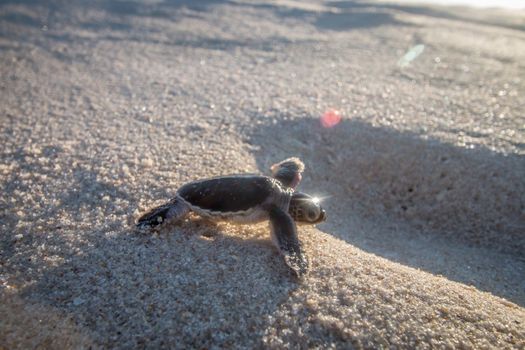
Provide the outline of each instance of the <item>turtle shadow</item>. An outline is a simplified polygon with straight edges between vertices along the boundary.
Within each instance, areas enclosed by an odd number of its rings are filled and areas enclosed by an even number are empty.
[[[82,253],[68,255],[60,266],[46,270],[37,283],[22,291],[20,295],[27,303],[43,305],[66,315],[86,334],[97,334],[97,345],[102,347],[133,348],[145,346],[159,348],[173,346],[188,348],[230,347],[234,346],[261,347],[267,319],[298,285],[269,241],[253,235],[253,230],[244,229],[245,237],[238,237],[239,229],[229,227],[212,236],[202,236],[203,227],[197,228],[190,220],[158,235],[139,235],[122,230],[105,239],[92,240],[83,247]],[[234,335],[230,334],[231,325],[237,325],[239,332]],[[235,235],[229,235],[232,229],[236,230]]]
[[[324,198],[323,202],[328,218],[319,228],[365,250],[392,260],[486,290],[525,305],[524,284],[519,276],[525,271],[525,238],[522,234],[525,228],[525,180],[525,158],[515,154],[505,155],[482,148],[464,149],[432,139],[425,139],[414,132],[402,132],[382,127],[375,127],[361,120],[344,120],[332,129],[323,129],[317,119],[276,116],[272,122],[261,122],[246,142],[256,146],[255,159],[260,170],[267,173],[272,162],[292,156],[299,156],[307,164],[300,190]],[[258,116],[258,120],[271,120],[266,116]]]

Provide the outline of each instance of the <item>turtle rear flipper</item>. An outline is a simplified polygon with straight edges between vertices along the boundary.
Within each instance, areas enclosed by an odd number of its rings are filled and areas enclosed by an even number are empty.
[[[305,255],[302,252],[300,243],[297,235],[296,226],[290,215],[286,213],[276,206],[271,206],[268,210],[272,235],[272,239],[283,256],[286,263],[294,272],[299,277],[300,277],[306,274],[308,269],[308,262]]]
[[[136,226],[140,229],[145,229],[152,228],[159,225],[168,220],[172,221],[173,220],[177,221],[183,219],[189,211],[188,206],[183,202],[177,198],[175,198],[162,205],[156,207],[152,209],[140,217],[137,222]]]

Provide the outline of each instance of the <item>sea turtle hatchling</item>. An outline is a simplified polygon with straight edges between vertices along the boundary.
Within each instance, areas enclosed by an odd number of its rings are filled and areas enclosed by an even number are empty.
[[[250,174],[221,176],[190,182],[185,184],[177,190],[176,195],[172,200],[147,212],[138,219],[137,226],[140,230],[151,228],[167,221],[180,221],[191,211],[206,219],[213,221],[219,221],[224,220],[239,223],[254,223],[269,220],[272,240],[282,254],[287,265],[299,276],[305,275],[308,268],[308,262],[301,249],[301,245],[298,239],[295,222],[310,224],[315,224],[325,220],[326,214],[316,199],[304,193],[293,191],[301,179],[301,173],[304,169],[304,164],[297,158],[290,158],[271,166],[272,177]]]

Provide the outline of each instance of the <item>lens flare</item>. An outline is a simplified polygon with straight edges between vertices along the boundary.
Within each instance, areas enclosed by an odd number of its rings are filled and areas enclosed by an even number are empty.
[[[323,196],[315,195],[317,196],[313,196],[312,201],[317,204],[321,203],[323,201],[332,197],[331,195]]]
[[[332,109],[328,109],[330,110],[325,111],[321,117],[320,119],[321,125],[325,128],[331,128],[339,124],[342,118],[341,114],[338,110]]]
[[[422,54],[425,48],[425,45],[421,44],[414,46],[408,50],[404,56],[398,61],[398,65],[401,67],[405,67],[409,66],[411,62],[417,58],[418,56]]]

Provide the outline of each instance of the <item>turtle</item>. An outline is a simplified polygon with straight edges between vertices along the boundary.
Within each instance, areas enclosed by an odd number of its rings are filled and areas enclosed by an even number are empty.
[[[182,220],[191,212],[211,221],[227,221],[244,224],[261,222],[266,220],[270,222],[271,237],[273,242],[283,256],[286,263],[297,276],[302,276],[308,271],[308,261],[302,250],[297,234],[296,222],[302,224],[316,224],[326,220],[326,213],[316,198],[304,193],[294,191],[302,178],[301,174],[304,170],[304,163],[299,159],[293,156],[271,166],[272,176],[249,174],[240,174],[220,176],[193,181],[182,185],[177,191],[175,197],[166,203],[150,210],[141,216],[136,223],[137,228],[141,230],[153,228],[168,221],[173,222]]]

